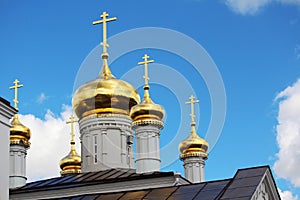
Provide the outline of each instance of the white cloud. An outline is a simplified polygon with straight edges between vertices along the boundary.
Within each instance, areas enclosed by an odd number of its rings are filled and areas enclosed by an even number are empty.
[[[272,1],[270,0],[226,0],[226,4],[230,9],[239,14],[246,15],[248,14],[253,15],[255,14],[265,6]]]
[[[276,0],[278,1],[285,4],[298,5],[300,5],[300,0]]]
[[[282,191],[282,190],[278,188],[279,194],[282,200],[298,200],[298,195],[293,196],[292,192],[290,191]]]
[[[43,93],[41,93],[38,97],[36,101],[39,105],[40,104],[43,103],[47,98],[48,100],[48,96],[47,96]]]
[[[59,116],[55,116],[49,109],[46,113],[44,119],[40,119],[32,115],[20,115],[20,119],[23,124],[30,128],[31,132],[31,146],[27,153],[27,176],[30,181],[42,179],[51,177],[55,177],[60,176],[59,171],[60,173],[59,162],[60,160],[69,153],[70,147],[70,127],[66,123],[72,113],[72,108],[63,104],[62,111]],[[80,155],[78,132],[76,131],[76,149]]]
[[[273,2],[275,3],[279,3],[291,5],[300,5],[300,0],[225,0],[225,4],[233,11],[236,13],[244,15],[254,15],[260,11],[263,8],[269,4]]]
[[[277,136],[277,142],[279,147],[279,151],[277,154],[277,159],[273,167],[276,174],[279,178],[283,178],[289,180],[295,187],[300,187],[300,171],[299,169],[300,163],[300,115],[300,79],[293,85],[288,87],[277,95],[276,100],[279,101],[279,107],[277,119],[279,124],[276,126]]]

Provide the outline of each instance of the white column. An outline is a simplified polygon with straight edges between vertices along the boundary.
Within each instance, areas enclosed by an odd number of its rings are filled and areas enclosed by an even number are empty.
[[[184,168],[185,178],[189,180],[190,182],[195,183],[205,182],[204,171],[205,161],[202,157],[198,157],[194,156],[196,157],[188,157],[184,158],[184,165],[183,163]]]
[[[132,156],[132,152],[128,150],[131,144],[127,141],[130,136],[132,137],[132,133],[131,126],[132,120],[128,116],[116,115],[118,116],[112,114],[111,116],[107,116],[103,117],[96,116],[84,118],[79,121],[80,132],[82,140],[81,144],[83,149],[86,149],[82,153],[81,157],[83,158],[90,157],[90,159],[82,159],[82,172],[87,172],[104,170],[114,168],[133,169]],[[97,148],[97,160],[95,160],[95,148]],[[97,137],[97,143],[96,145],[93,138]],[[90,138],[90,141],[85,140],[84,138]]]
[[[11,144],[10,147],[10,165],[9,184],[9,188],[16,188],[25,185],[26,183],[27,178],[26,177],[26,170],[25,166],[26,160],[26,148],[22,143],[20,144]]]
[[[160,123],[154,124],[148,123],[150,124],[145,124],[141,125],[135,124],[133,128],[135,132],[136,140],[136,172],[139,173],[144,173],[156,171],[160,171],[160,162],[161,164],[160,155],[160,147],[159,143],[160,135],[160,131],[163,126],[161,122]]]
[[[10,131],[9,133],[10,126],[11,126],[9,121],[16,112],[16,110],[9,105],[9,102],[0,97],[0,153],[1,159],[3,162],[1,163],[0,178],[1,182],[0,187],[0,199],[3,200],[8,200],[9,196],[9,137]]]

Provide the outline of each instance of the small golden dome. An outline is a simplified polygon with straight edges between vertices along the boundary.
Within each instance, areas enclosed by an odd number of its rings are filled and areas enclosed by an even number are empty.
[[[62,171],[61,170],[61,175],[72,174],[77,173],[81,173],[81,158],[76,151],[75,148],[71,148],[71,150],[69,154],[61,160],[59,164]]]
[[[71,143],[71,149],[68,155],[62,159],[61,160],[59,164],[60,168],[62,169],[61,174],[61,175],[81,173],[81,158],[76,151],[75,146],[75,142],[74,123],[79,121],[75,120],[74,115],[71,115],[70,117],[70,121],[67,121],[66,123],[71,125],[71,140],[70,145]]]
[[[132,107],[130,113],[131,118],[135,121],[140,120],[148,119],[152,119],[162,121],[165,112],[163,107],[158,104],[156,104],[151,100],[149,92],[149,87],[147,84],[144,88],[144,97],[141,103]]]
[[[198,136],[196,132],[195,125],[196,127],[195,119],[196,115],[195,114],[195,109],[194,104],[199,102],[200,101],[195,99],[195,96],[191,95],[189,99],[190,99],[190,101],[184,103],[192,105],[191,106],[191,115],[190,113],[191,121],[191,131],[189,136],[186,140],[182,141],[179,145],[179,149],[181,153],[180,158],[182,161],[184,158],[191,157],[201,157],[205,159],[208,157],[207,152],[209,146],[207,141]]]
[[[20,144],[21,142],[26,146],[24,147],[28,148],[30,147],[30,143],[29,140],[31,136],[30,129],[22,124],[19,120],[18,118],[18,114],[15,114],[12,120],[11,125],[12,125],[10,129],[10,144]]]
[[[93,114],[113,113],[118,114],[122,114],[129,115],[129,112],[132,107],[140,102],[140,97],[138,93],[134,87],[130,84],[124,81],[115,78],[112,74],[107,64],[107,60],[103,58],[103,66],[99,77],[98,78],[83,85],[74,93],[72,101],[73,108],[78,118],[81,118]]]
[[[130,112],[130,116],[134,121],[133,126],[143,124],[154,123],[158,125],[162,128],[163,124],[162,120],[165,112],[162,106],[159,105],[154,103],[151,98],[149,92],[150,87],[149,84],[148,68],[148,64],[154,62],[154,60],[148,60],[150,57],[146,54],[141,58],[143,58],[143,62],[138,62],[139,65],[144,65],[144,74],[143,78],[145,79],[144,90],[144,95],[143,99],[141,103],[135,106],[133,106]]]
[[[207,141],[204,139],[198,136],[195,129],[195,124],[192,124],[191,132],[188,138],[180,143],[179,145],[179,149],[182,154],[180,155],[180,159],[183,159],[187,157],[198,157],[200,156],[205,158],[203,159],[207,159],[208,155],[207,156],[207,151],[209,146]]]

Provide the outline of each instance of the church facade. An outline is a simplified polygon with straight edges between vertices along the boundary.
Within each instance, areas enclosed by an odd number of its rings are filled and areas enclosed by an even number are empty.
[[[102,57],[102,68],[97,78],[80,86],[73,95],[72,103],[73,109],[78,119],[81,145],[81,156],[79,156],[75,148],[74,131],[74,123],[78,121],[72,115],[68,122],[71,126],[70,153],[59,162],[61,170],[61,177],[26,183],[26,160],[27,150],[30,146],[30,140],[31,134],[30,129],[23,125],[18,118],[18,88],[22,87],[16,79],[11,89],[15,90],[14,108],[5,100],[1,99],[1,112],[2,132],[7,133],[7,140],[9,140],[9,147],[6,151],[9,156],[9,180],[5,179],[10,188],[9,193],[11,199],[161,199],[280,199],[270,168],[265,166],[238,170],[233,178],[221,180],[205,182],[204,173],[205,161],[208,157],[207,151],[209,147],[208,142],[197,134],[194,109],[194,105],[199,102],[192,94],[189,101],[185,103],[191,105],[191,129],[189,137],[178,145],[181,153],[179,157],[183,162],[184,170],[184,177],[174,172],[160,172],[160,132],[164,127],[164,120],[165,110],[161,105],[154,103],[151,98],[148,72],[148,68],[155,60],[149,60],[149,56],[145,54],[138,64],[144,66],[144,93],[142,99],[134,87],[130,84],[115,77],[111,71],[108,64],[107,23],[116,20],[115,16],[109,19],[107,12],[103,12],[100,20],[93,22],[94,25],[103,24],[103,39],[101,43],[103,47]],[[133,157],[133,145],[136,149],[136,158]],[[13,116],[11,126],[7,121]],[[137,141],[134,145],[133,140],[134,136]]]

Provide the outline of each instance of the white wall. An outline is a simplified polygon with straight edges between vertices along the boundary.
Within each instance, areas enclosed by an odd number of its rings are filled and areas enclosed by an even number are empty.
[[[1,163],[0,174],[0,180],[1,184],[0,185],[0,200],[7,200],[9,197],[9,133],[10,123],[9,121],[16,112],[13,108],[8,105],[8,103],[4,99],[0,98],[0,155],[1,161],[4,161]]]

